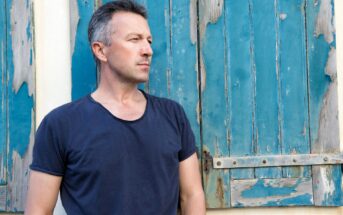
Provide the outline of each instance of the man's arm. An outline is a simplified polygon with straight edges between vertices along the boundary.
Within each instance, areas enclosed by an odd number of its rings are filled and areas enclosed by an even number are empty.
[[[203,191],[199,169],[198,160],[195,152],[194,154],[180,163],[179,171],[180,177],[180,187],[181,209],[181,215],[205,215],[206,211],[205,202],[204,191]]]
[[[45,215],[52,214],[56,203],[62,179],[62,177],[52,175],[32,170],[30,173],[29,187],[28,192],[26,204],[25,214],[30,215]]]

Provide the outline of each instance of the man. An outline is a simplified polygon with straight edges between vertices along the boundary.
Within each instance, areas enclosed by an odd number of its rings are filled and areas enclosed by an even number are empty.
[[[96,91],[80,100],[64,105],[54,110],[45,117],[37,131],[30,177],[26,214],[52,214],[60,190],[62,203],[68,214],[156,214],[161,215],[176,214],[179,200],[182,214],[191,214],[198,215],[205,214],[205,206],[193,134],[186,116],[181,106],[171,100],[155,97],[137,89],[137,84],[147,81],[153,52],[151,48],[152,38],[146,18],[146,11],[143,7],[131,1],[108,2],[97,10],[90,21],[88,33],[92,50],[100,70],[100,82]]]

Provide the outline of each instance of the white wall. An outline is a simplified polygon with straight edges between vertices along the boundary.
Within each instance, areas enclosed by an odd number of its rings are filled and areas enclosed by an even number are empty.
[[[36,121],[38,125],[44,116],[53,108],[71,100],[71,68],[69,20],[69,0],[60,0],[51,2],[46,0],[34,0],[35,20],[36,66],[36,106],[37,110]],[[214,215],[249,215],[290,214],[294,215],[307,214],[343,215],[343,207],[337,208],[295,207],[297,208],[262,208],[240,209],[210,210],[207,214]],[[343,13],[338,13],[343,11],[343,0],[335,0],[336,20],[337,50],[338,74],[340,118],[340,134],[342,140],[343,138]],[[60,215],[65,214],[60,204],[58,204],[54,213]],[[341,148],[343,152],[343,145],[341,140]]]
[[[35,42],[36,46],[35,50],[36,54],[36,128],[38,126],[45,115],[54,108],[71,100],[71,62],[70,49],[69,4],[69,0],[59,0],[55,1],[41,0],[34,0],[34,6],[35,38]],[[66,215],[59,199],[54,214],[57,215]]]

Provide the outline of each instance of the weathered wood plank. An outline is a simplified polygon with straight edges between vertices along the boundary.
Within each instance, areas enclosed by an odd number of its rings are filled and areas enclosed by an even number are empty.
[[[291,3],[286,0],[280,0],[278,15],[280,18],[280,42],[279,46],[280,50],[280,57],[279,61],[280,67],[280,86],[281,96],[280,100],[281,122],[281,134],[282,154],[303,154],[310,153],[309,134],[308,104],[307,87],[306,56],[305,14],[304,12],[305,4],[305,0],[295,0]],[[287,168],[283,168],[283,177],[309,177],[311,174],[309,167],[295,167]]]
[[[8,163],[7,172],[8,176],[7,199],[7,211],[23,211],[26,198],[27,185],[28,181],[28,167],[31,162],[35,120],[34,107],[34,91],[35,87],[34,78],[34,64],[33,33],[33,10],[32,1],[6,0],[6,16],[8,17],[7,24],[8,28],[7,35],[7,71],[9,75],[8,94],[9,104],[8,117]]]
[[[308,62],[310,106],[311,149],[312,153],[330,153],[339,152],[340,149],[339,142],[337,90],[336,59],[335,50],[335,38],[333,14],[333,1],[329,0],[316,1],[314,0],[307,0],[307,30],[308,52]],[[313,175],[314,201],[316,206],[334,206],[343,205],[343,196],[341,186],[342,174],[340,166],[336,165],[337,166],[312,167]]]
[[[196,24],[195,17],[196,19],[196,13],[194,13],[194,1],[174,1],[170,0],[171,9],[169,18],[171,18],[170,29],[170,36],[168,37],[171,41],[170,45],[171,65],[166,68],[171,68],[171,71],[166,71],[170,94],[169,92],[171,98],[179,102],[183,106],[188,117],[196,139],[198,149],[201,150],[200,138],[199,103],[198,71],[197,56],[197,39],[192,37],[192,32],[196,31],[192,25]],[[156,4],[156,1],[150,0],[151,4]]]
[[[6,185],[2,185],[1,187],[0,185],[0,211],[6,211],[6,204],[7,198],[6,200],[7,194],[6,196],[7,191],[7,187]]]
[[[170,86],[171,62],[171,26],[170,7],[169,0],[164,0],[157,4],[153,1],[147,1],[145,5],[148,11],[148,20],[153,38],[153,42],[152,46],[154,53],[152,58],[152,62],[149,77],[149,82],[147,83],[145,88],[152,94],[165,97],[170,97]]]
[[[1,77],[0,96],[0,106],[1,104],[0,111],[0,185],[6,184],[7,157],[7,143],[6,139],[7,129],[7,108],[8,108],[7,89],[8,81],[7,76],[6,53],[6,36],[7,32],[6,19],[6,7],[5,0],[0,0],[0,58],[0,73]],[[5,209],[0,206],[0,211]],[[0,203],[1,205],[1,200]]]
[[[71,16],[73,19],[71,27],[71,43],[74,48],[72,51],[72,99],[74,100],[79,98],[95,90],[97,81],[97,76],[96,67],[89,44],[87,35],[88,23],[94,10],[95,6],[95,0],[77,0],[77,3],[71,1]],[[78,6],[75,8],[76,4]]]
[[[284,155],[266,155],[254,156],[232,157],[213,158],[214,168],[224,168],[222,169],[231,168],[237,168],[258,167],[295,166],[318,165],[339,164],[343,164],[343,154],[321,154],[306,154]]]
[[[231,188],[232,196],[232,203],[233,207],[243,207],[266,206],[290,206],[313,205],[312,182],[311,178],[279,178],[277,179],[259,179],[233,180]]]
[[[199,2],[199,10],[200,26],[199,28],[201,53],[200,51],[201,79],[202,117],[203,159],[203,177],[205,189],[207,206],[209,208],[223,208],[230,207],[230,176],[229,171],[222,171],[214,170],[212,166],[212,156],[222,156],[229,155],[229,123],[228,119],[229,101],[229,95],[227,81],[228,76],[227,57],[227,46],[225,36],[225,18],[222,12],[224,8],[223,1],[211,1],[203,0]]]
[[[247,156],[253,154],[254,113],[255,81],[254,57],[252,53],[253,52],[252,29],[251,5],[249,0],[239,1],[229,0],[225,2],[225,35],[227,35],[227,54],[228,80],[230,104],[229,115],[229,129],[230,133],[229,137],[230,141],[230,156]],[[231,178],[235,179],[250,178],[254,177],[254,169],[238,170],[231,170]],[[215,108],[211,111],[217,111]],[[218,71],[217,69],[210,72]],[[211,96],[216,95],[214,92]]]
[[[256,155],[281,154],[281,149],[279,137],[280,133],[279,126],[279,108],[278,104],[279,98],[279,67],[278,60],[279,56],[278,37],[279,30],[277,13],[278,1],[262,0],[253,0],[251,8],[253,26],[252,30],[254,36],[253,40],[256,75],[255,118],[256,127],[254,144]],[[276,168],[255,168],[255,177],[260,178],[277,178],[281,177],[281,168],[274,167]]]

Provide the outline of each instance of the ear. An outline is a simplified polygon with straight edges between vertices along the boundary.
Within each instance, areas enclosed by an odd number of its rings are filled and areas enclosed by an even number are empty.
[[[107,58],[104,52],[104,47],[105,47],[103,43],[99,42],[93,42],[91,47],[94,54],[97,58],[98,60],[103,62],[107,62]]]

